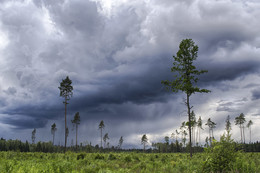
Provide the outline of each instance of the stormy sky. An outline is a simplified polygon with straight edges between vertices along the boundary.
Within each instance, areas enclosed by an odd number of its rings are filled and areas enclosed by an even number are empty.
[[[260,119],[260,21],[260,2],[256,0],[107,0],[0,0],[0,137],[7,139],[17,139],[31,141],[31,131],[36,128],[36,141],[50,141],[52,138],[50,129],[53,123],[57,124],[55,144],[64,144],[64,104],[58,88],[62,80],[68,75],[73,83],[73,97],[69,100],[68,111],[68,124],[70,131],[67,144],[75,143],[75,127],[70,123],[76,112],[80,112],[81,120],[79,128],[79,142],[96,144],[100,141],[98,125],[102,119],[105,123],[104,133],[108,133],[110,145],[116,146],[121,135],[124,139],[123,147],[141,147],[140,139],[143,134],[147,134],[150,143],[162,141],[166,135],[170,136],[172,132],[179,128],[182,122],[188,119],[184,102],[185,94],[167,92],[160,82],[164,80],[174,80],[173,75],[170,70],[179,45],[182,39],[191,38],[199,47],[198,57],[195,63],[198,69],[205,69],[209,72],[200,76],[199,87],[211,90],[209,94],[196,94],[191,96],[191,103],[197,118],[201,115],[203,122],[202,143],[208,134],[208,129],[205,125],[207,119],[211,118],[217,125],[214,134],[217,139],[224,133],[226,116],[230,115],[232,126],[232,136],[236,141],[240,141],[240,134],[239,129],[234,123],[235,117],[244,112],[247,122],[252,119],[252,141],[259,141]],[[245,129],[246,141],[249,141],[249,130]]]

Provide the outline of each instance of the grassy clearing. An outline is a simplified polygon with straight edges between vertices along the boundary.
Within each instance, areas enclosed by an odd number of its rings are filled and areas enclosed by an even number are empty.
[[[56,173],[67,172],[109,173],[110,172],[122,173],[129,172],[139,172],[137,173],[146,172],[185,172],[190,173],[203,172],[207,172],[207,170],[203,170],[204,163],[207,162],[208,156],[204,153],[196,153],[191,160],[188,154],[181,154],[175,153],[163,154],[125,153],[73,153],[69,152],[65,154],[57,153],[32,153],[10,152],[0,152],[0,172],[25,172],[29,173],[52,172]],[[260,172],[260,153],[240,153],[238,158],[233,165],[232,172],[246,172],[250,173],[255,172]]]

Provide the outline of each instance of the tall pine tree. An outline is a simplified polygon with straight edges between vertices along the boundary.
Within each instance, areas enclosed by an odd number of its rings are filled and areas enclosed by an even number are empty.
[[[198,47],[194,42],[192,39],[186,39],[182,40],[179,46],[179,50],[176,55],[177,56],[173,56],[174,59],[173,66],[170,70],[177,75],[174,75],[175,79],[172,81],[167,80],[160,82],[165,85],[167,89],[171,90],[173,92],[183,91],[186,95],[186,98],[185,103],[187,107],[187,111],[189,128],[189,132],[190,152],[190,157],[192,157],[191,124],[191,112],[190,99],[191,95],[196,93],[197,92],[202,93],[206,93],[210,92],[209,90],[200,88],[196,85],[199,79],[198,75],[208,72],[205,70],[197,70],[193,63],[197,58],[198,51]]]

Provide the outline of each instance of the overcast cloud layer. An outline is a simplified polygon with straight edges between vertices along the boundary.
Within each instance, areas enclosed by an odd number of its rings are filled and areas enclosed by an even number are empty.
[[[186,109],[183,103],[184,93],[175,94],[167,92],[161,84],[161,80],[173,79],[170,70],[173,60],[172,56],[176,54],[180,40],[191,37],[199,47],[199,52],[196,64],[199,69],[208,69],[208,73],[201,76],[199,85],[212,91],[208,94],[200,94],[192,95],[191,100],[196,115],[202,117],[204,124],[209,117],[218,124],[215,133],[217,140],[224,130],[226,116],[231,115],[232,127],[232,133],[235,140],[239,141],[240,137],[239,129],[234,124],[234,118],[242,112],[246,115],[247,122],[251,119],[254,123],[252,127],[253,132],[260,132],[260,31],[260,2],[251,0],[175,0],[141,0],[104,0],[100,1],[82,0],[17,0],[0,2],[0,136],[9,139],[18,139],[31,141],[31,132],[33,128],[37,129],[36,140],[47,141],[52,140],[50,130],[51,124],[56,123],[58,129],[56,143],[64,144],[64,109],[63,100],[59,95],[59,84],[67,75],[72,79],[74,89],[72,97],[68,106],[68,118],[69,122],[78,110],[82,119],[79,129],[80,142],[91,142],[95,145],[99,143],[98,123],[103,119],[105,123],[105,130],[109,135],[111,145],[117,145],[120,136],[124,137],[124,147],[139,147],[141,135],[146,133],[150,142],[162,141],[165,135],[169,135],[181,126],[181,122],[187,120]],[[69,143],[73,139],[75,131],[70,123]],[[259,134],[252,132],[252,141],[259,141]],[[207,129],[204,125],[203,138],[207,137]]]

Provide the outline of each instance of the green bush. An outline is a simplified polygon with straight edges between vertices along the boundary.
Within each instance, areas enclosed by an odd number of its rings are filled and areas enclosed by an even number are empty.
[[[130,155],[126,156],[124,160],[126,161],[124,162],[131,162],[132,160],[130,156],[128,156]]]
[[[232,140],[230,135],[225,136],[224,134],[223,137],[222,135],[219,142],[218,142],[215,140],[213,141],[212,146],[206,149],[206,153],[208,156],[206,159],[206,160],[203,165],[202,171],[205,172],[224,172],[231,171],[238,155],[238,152],[236,152],[235,147],[235,142]]]
[[[116,160],[116,156],[112,154],[109,154],[108,160]]]
[[[81,153],[77,155],[77,160],[84,159],[86,155],[85,153]]]
[[[140,161],[139,157],[135,155],[133,158],[135,160],[139,162]]]
[[[104,156],[99,154],[98,153],[95,157],[95,160],[104,160]]]

